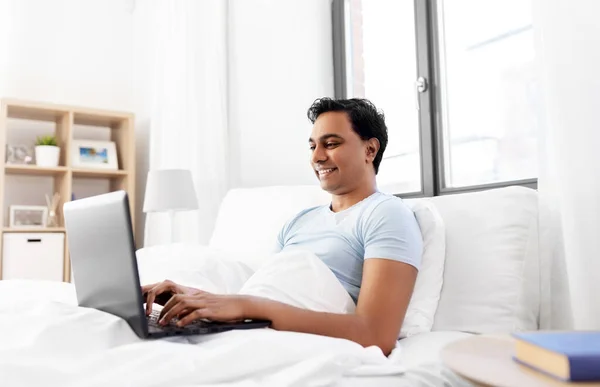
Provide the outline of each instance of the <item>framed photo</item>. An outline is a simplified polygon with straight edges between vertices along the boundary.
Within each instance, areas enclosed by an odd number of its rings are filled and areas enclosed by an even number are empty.
[[[33,164],[33,148],[29,146],[25,145],[12,145],[8,144],[6,147],[6,164]]]
[[[46,228],[48,213],[48,208],[44,206],[11,205],[9,208],[9,226],[12,228]]]
[[[118,162],[117,158],[116,145],[114,142],[104,141],[80,140],[72,140],[71,161],[72,167],[88,169],[99,169],[118,170]]]

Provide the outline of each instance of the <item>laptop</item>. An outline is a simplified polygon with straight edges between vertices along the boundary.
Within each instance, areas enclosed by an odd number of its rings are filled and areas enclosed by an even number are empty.
[[[97,309],[117,316],[125,320],[134,332],[141,338],[159,338],[168,336],[206,334],[238,329],[250,329],[268,327],[271,321],[249,319],[235,322],[197,321],[184,327],[177,327],[174,321],[163,327],[157,323],[157,311],[150,316],[146,316],[143,304],[144,300],[141,290],[127,193],[123,190],[64,203],[63,209],[67,238],[78,302],[79,306]]]

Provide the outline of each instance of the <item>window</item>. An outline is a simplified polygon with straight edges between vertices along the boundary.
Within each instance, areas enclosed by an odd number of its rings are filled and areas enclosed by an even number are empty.
[[[414,81],[417,75],[415,31],[414,22],[414,4],[409,1],[385,0],[372,1],[350,0],[345,3],[347,17],[345,21],[346,41],[345,61],[346,65],[346,89],[345,93],[348,98],[357,97],[367,98],[385,113],[389,139],[378,174],[378,185],[383,191],[398,192],[421,192],[421,177],[419,147],[419,119],[415,104]]]
[[[533,67],[535,55],[530,1],[517,0],[455,0],[449,1],[333,0],[334,65],[337,98],[367,97],[385,113],[389,134],[389,142],[377,179],[381,190],[403,195],[435,195],[452,192],[516,184],[535,186],[537,174],[537,123],[539,100],[537,76]]]

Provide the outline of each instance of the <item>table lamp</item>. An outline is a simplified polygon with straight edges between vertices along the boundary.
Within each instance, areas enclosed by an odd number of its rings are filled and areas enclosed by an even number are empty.
[[[170,217],[171,237],[170,242],[174,243],[174,216],[176,211],[181,211],[194,210],[198,209],[198,203],[191,172],[189,170],[177,169],[167,169],[163,170],[152,170],[148,172],[143,210],[145,213],[152,212],[168,212]]]

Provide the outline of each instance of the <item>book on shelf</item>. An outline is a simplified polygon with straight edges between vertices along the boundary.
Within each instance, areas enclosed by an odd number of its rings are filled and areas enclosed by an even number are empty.
[[[514,360],[524,365],[563,381],[600,381],[600,331],[573,331],[569,332],[555,331],[532,332],[514,333],[516,341]]]

